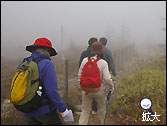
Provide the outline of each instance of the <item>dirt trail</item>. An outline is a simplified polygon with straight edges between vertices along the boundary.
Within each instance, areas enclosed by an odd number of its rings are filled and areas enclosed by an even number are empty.
[[[79,86],[79,82],[77,80],[78,78],[76,77],[70,80],[69,81],[69,88],[70,86],[69,92],[70,102],[75,103],[75,106],[76,110],[77,111],[73,112],[74,116],[74,120],[76,121],[73,122],[68,122],[63,125],[78,125],[80,114],[81,111],[79,107],[78,109],[78,106],[81,106],[81,91],[78,90]],[[133,73],[134,72],[138,70],[142,65],[146,61],[142,60],[141,60],[137,58],[133,58],[130,62],[125,63],[120,66],[120,70],[117,74],[117,81],[123,76],[127,74]],[[88,125],[96,125],[100,124],[100,122],[97,116],[97,114],[95,115],[93,115],[90,113]],[[109,109],[109,112],[106,119],[106,125],[112,125],[116,124],[114,122],[115,119],[114,116],[110,114],[110,111],[113,111]],[[74,96],[72,96],[72,93],[70,93],[71,88],[72,89],[74,93],[75,92]],[[118,94],[115,91],[114,94],[111,96],[113,97]]]

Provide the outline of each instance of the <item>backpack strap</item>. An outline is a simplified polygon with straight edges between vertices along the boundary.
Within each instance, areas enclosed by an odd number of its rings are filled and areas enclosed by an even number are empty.
[[[47,59],[52,60],[49,58],[43,57],[39,57],[35,58],[32,56],[29,57],[25,58],[24,58],[22,62],[25,63],[23,62],[28,61],[29,58],[32,57],[34,59],[32,61],[36,62],[38,65],[38,61],[39,62],[43,59]],[[50,113],[52,109],[51,108],[51,104],[49,99],[45,94],[42,98],[42,99],[46,98],[48,100],[39,104],[41,105],[39,106],[49,105]],[[39,81],[39,83],[43,88],[43,89],[45,93],[44,85],[43,81],[39,78],[38,79],[31,82],[31,84],[33,84],[38,81]]]
[[[31,57],[24,58],[22,62],[24,63],[24,62],[29,60],[27,59],[34,56],[29,56]]]
[[[48,101],[40,103],[40,106],[49,105],[50,113],[52,111],[51,107],[51,103],[48,97],[49,96],[44,95],[43,97],[44,98],[42,99],[47,98]],[[42,57],[38,57],[32,60],[32,61],[36,62],[38,65],[38,61],[39,62],[44,59],[47,59],[52,60],[50,58]],[[44,85],[43,81],[39,78],[39,80],[38,78],[39,82],[42,86],[44,90],[45,93]]]
[[[94,59],[94,60],[96,63],[101,59],[103,58],[96,58],[98,59],[91,58],[93,59]],[[88,57],[88,61],[91,61],[90,57]]]
[[[91,61],[90,57],[88,57],[88,61]]]
[[[22,62],[29,61],[27,60],[31,57],[33,58],[32,62],[33,61],[37,63],[41,60],[43,59],[47,59],[52,60],[49,58],[43,57],[39,57],[35,58],[32,56],[29,57],[25,58],[24,58]]]
[[[97,58],[95,61],[97,62],[101,59],[103,58]]]
[[[92,61],[91,62],[93,61],[90,59],[93,59],[95,62],[95,59],[94,58],[89,59],[91,58],[89,57],[88,56],[88,61]]]
[[[38,57],[32,60],[38,64],[38,62],[42,60],[43,59],[47,59],[52,60],[50,58],[42,57]]]

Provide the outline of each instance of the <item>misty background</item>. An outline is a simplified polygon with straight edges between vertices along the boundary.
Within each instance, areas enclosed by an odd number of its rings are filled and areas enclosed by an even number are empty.
[[[98,39],[101,37],[107,37],[108,40],[107,47],[114,50],[114,48],[120,48],[131,43],[135,43],[137,45],[162,44],[166,43],[166,31],[161,29],[166,28],[166,20],[162,20],[162,18],[166,18],[166,1],[1,1],[1,57],[6,57],[12,59],[23,58],[23,56],[28,56],[30,53],[24,50],[27,45],[32,45],[37,38],[41,37],[45,37],[49,39],[52,43],[53,48],[57,50],[59,56],[67,49],[76,47],[81,53],[88,45],[88,41],[90,37],[97,37]]]

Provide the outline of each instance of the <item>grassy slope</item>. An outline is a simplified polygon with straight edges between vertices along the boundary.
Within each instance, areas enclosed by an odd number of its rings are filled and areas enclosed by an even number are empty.
[[[161,59],[151,64],[148,64],[143,67],[137,72],[131,75],[127,75],[120,79],[116,86],[115,87],[115,91],[117,95],[114,96],[116,97],[111,97],[110,112],[112,116],[111,116],[113,119],[116,118],[116,123],[119,124],[124,124],[128,125],[137,124],[141,124],[145,125],[146,124],[153,125],[160,124],[165,125],[166,123],[166,59]],[[151,122],[146,122],[142,121],[142,113],[146,110],[142,110],[139,103],[141,98],[144,98],[142,97],[147,97],[151,98],[153,103],[152,110],[152,111],[157,113],[157,114],[161,116],[157,118],[161,120],[160,122],[159,122],[155,120]]]

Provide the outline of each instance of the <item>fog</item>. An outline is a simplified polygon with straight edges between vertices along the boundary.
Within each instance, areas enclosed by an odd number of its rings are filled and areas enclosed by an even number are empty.
[[[136,45],[148,43],[166,43],[166,31],[162,30],[162,28],[166,27],[166,21],[161,19],[166,17],[166,1],[110,1],[1,1],[1,55],[10,58],[17,58],[21,56],[29,54],[25,49],[26,45],[32,45],[35,39],[39,37],[47,37],[51,41],[54,48],[61,54],[62,50],[66,50],[70,45],[74,43],[83,49],[88,45],[88,41],[90,37],[97,37],[98,39],[101,37],[107,37],[111,46],[119,45],[123,45],[135,42]],[[61,33],[61,27],[64,30]]]

